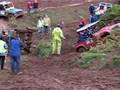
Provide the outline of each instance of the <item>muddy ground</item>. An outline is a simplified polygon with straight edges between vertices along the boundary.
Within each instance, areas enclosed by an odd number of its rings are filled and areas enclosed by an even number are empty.
[[[55,7],[62,6],[68,4],[81,3],[85,0],[38,0],[39,4],[39,8],[51,7]],[[20,7],[24,8],[22,9],[27,9],[26,7],[27,3],[27,0],[10,0],[14,2],[15,6]]]
[[[75,44],[74,43],[76,40],[77,36],[73,28],[76,27],[76,22],[73,23],[68,25],[67,25],[65,29],[64,30],[67,41],[65,39],[64,42],[62,50],[62,55],[60,56],[51,56],[47,58],[41,59],[43,58],[37,58],[39,57],[29,54],[31,55],[26,55],[22,56],[23,65],[22,72],[24,72],[20,75],[13,75],[10,73],[9,64],[7,63],[5,67],[5,70],[1,71],[0,72],[0,90],[120,90],[120,70],[118,69],[114,69],[92,70],[84,69],[76,67],[69,68],[70,61],[71,62],[77,59],[79,59],[78,58],[80,54],[75,52],[74,49],[71,44]],[[36,37],[40,37],[35,32],[35,36],[32,37],[35,41]],[[10,62],[8,57],[6,62]],[[41,39],[46,39],[49,37],[45,37]]]
[[[38,0],[39,5],[39,9],[40,7],[41,9],[47,7],[55,7],[62,6],[70,4],[83,3],[87,1],[91,1],[89,0]],[[27,8],[27,0],[11,0],[9,1],[13,1],[16,7],[18,7],[26,10]],[[115,0],[105,0],[103,1],[111,2],[115,2]],[[94,2],[99,2],[99,0],[90,0]]]
[[[64,28],[64,31],[66,39],[65,41],[64,39],[62,50],[62,55],[60,56],[51,56],[47,58],[38,58],[38,57],[31,54],[22,56],[23,65],[22,70],[23,73],[20,75],[13,75],[10,73],[9,64],[9,57],[8,57],[6,62],[5,70],[1,71],[0,72],[0,90],[120,90],[120,70],[118,69],[110,69],[94,70],[84,69],[76,67],[69,68],[69,63],[79,58],[80,54],[75,52],[73,46],[76,41],[77,37],[77,35],[75,32],[75,27],[77,27],[78,22],[74,22],[69,24]],[[33,37],[33,40],[35,44],[39,39],[37,38],[39,38],[38,34],[35,33]],[[45,40],[49,38],[49,36],[46,36],[41,39],[44,40]],[[5,22],[4,25],[6,24]]]

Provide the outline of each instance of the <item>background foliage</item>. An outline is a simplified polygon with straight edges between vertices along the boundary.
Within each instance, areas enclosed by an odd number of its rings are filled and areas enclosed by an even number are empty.
[[[120,5],[115,5],[104,14],[106,15],[101,16],[101,17],[100,21],[97,26],[99,27],[99,29],[109,24],[110,23],[115,23],[120,22]]]

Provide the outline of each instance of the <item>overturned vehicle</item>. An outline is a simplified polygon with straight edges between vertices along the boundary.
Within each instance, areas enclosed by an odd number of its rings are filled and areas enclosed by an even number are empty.
[[[110,35],[114,29],[112,28],[120,27],[120,23],[112,24],[111,24],[100,29],[99,31],[95,32],[94,31],[96,27],[96,25],[99,21],[95,22],[91,24],[88,24],[81,28],[77,30],[78,35],[79,33],[79,38],[75,46],[76,51],[79,52],[83,52],[88,50],[92,47],[95,47],[96,45],[97,40],[98,40],[102,39],[108,35]]]

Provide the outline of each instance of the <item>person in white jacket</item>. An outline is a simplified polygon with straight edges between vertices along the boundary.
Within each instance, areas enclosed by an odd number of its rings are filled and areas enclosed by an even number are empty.
[[[7,55],[8,49],[7,51],[8,47],[7,44],[4,40],[3,42],[3,38],[1,36],[0,39],[0,60],[1,70],[3,70],[4,69],[5,57]]]
[[[38,19],[37,28],[39,33],[45,32],[44,31],[44,22],[43,17],[40,17],[39,21]]]
[[[44,20],[44,33],[47,34],[51,28],[51,20],[49,16],[47,15],[45,15]]]

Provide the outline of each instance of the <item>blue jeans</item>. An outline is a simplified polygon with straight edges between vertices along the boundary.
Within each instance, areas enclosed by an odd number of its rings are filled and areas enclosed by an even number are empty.
[[[19,73],[21,68],[21,61],[20,56],[11,56],[11,71],[14,73]]]
[[[49,26],[44,26],[44,33],[48,33],[49,29]]]
[[[44,33],[44,27],[39,27],[38,30],[39,33]]]

